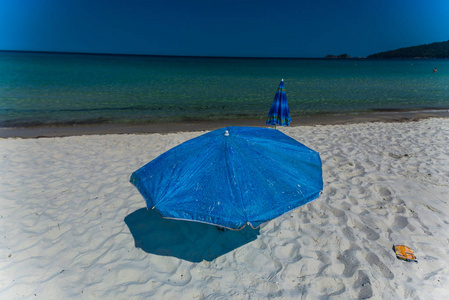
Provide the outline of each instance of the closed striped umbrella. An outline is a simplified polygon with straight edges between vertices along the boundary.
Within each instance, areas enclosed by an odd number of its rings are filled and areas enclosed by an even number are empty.
[[[289,126],[291,119],[287,99],[286,93],[284,85],[284,79],[280,83],[273,102],[268,115],[266,122],[267,125]]]

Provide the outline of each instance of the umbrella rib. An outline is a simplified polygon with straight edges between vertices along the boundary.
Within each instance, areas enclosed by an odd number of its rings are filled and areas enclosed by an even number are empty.
[[[243,211],[245,218],[245,223],[249,222],[248,221],[248,215],[246,209],[246,208],[243,202],[243,198],[240,187],[236,187],[234,191],[234,189],[231,180],[233,179],[235,180],[234,172],[230,169],[231,164],[232,160],[229,156],[229,152],[225,150],[225,161],[226,169],[228,173],[229,176],[227,176],[228,180],[228,184],[232,193],[232,198],[236,199],[236,194],[238,193],[241,208],[243,208],[239,211]],[[226,138],[225,143],[225,149],[227,150],[228,148],[228,141],[232,141],[232,139]],[[235,210],[238,211],[235,206],[233,202],[230,203],[232,203]],[[235,141],[234,143],[233,142],[234,146],[237,149]]]

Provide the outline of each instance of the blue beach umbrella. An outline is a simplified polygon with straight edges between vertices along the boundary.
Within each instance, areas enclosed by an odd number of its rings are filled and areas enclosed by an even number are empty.
[[[286,93],[284,85],[284,80],[282,79],[279,85],[278,89],[276,93],[265,124],[270,125],[289,126],[291,119],[289,110],[288,106]]]
[[[145,199],[148,209],[156,209],[165,218],[195,221],[211,224],[231,229],[241,229],[247,224],[255,228],[263,223],[316,199],[320,194],[323,188],[321,161],[319,154],[279,131],[267,128],[245,127],[226,127],[205,134],[185,142],[164,153],[132,174],[130,181],[134,184]]]

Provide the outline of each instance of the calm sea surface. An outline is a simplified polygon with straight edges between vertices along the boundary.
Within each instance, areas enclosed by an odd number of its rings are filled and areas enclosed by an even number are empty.
[[[107,123],[116,124],[139,124],[151,122],[173,122],[242,119],[265,119],[280,81],[284,77],[288,102],[293,119],[320,114],[351,114],[397,110],[413,111],[420,110],[449,109],[449,60],[355,60],[277,59],[196,58],[58,54],[0,52],[0,127],[17,127],[22,126]],[[432,70],[436,67],[438,71],[434,74]]]

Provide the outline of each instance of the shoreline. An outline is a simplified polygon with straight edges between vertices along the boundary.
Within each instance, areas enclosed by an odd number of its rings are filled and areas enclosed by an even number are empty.
[[[177,122],[169,123],[125,124],[102,124],[63,126],[45,126],[25,127],[21,128],[15,127],[10,128],[6,127],[0,128],[0,138],[43,138],[92,135],[123,134],[147,134],[158,133],[163,134],[183,132],[190,132],[212,130],[229,126],[254,126],[265,127],[264,119],[258,120],[232,120],[210,121]],[[449,110],[434,110],[430,111],[398,112],[382,112],[358,114],[323,115],[295,118],[289,127],[321,125],[340,125],[364,123],[383,122],[387,123],[394,122],[412,122],[432,118],[449,118]]]

